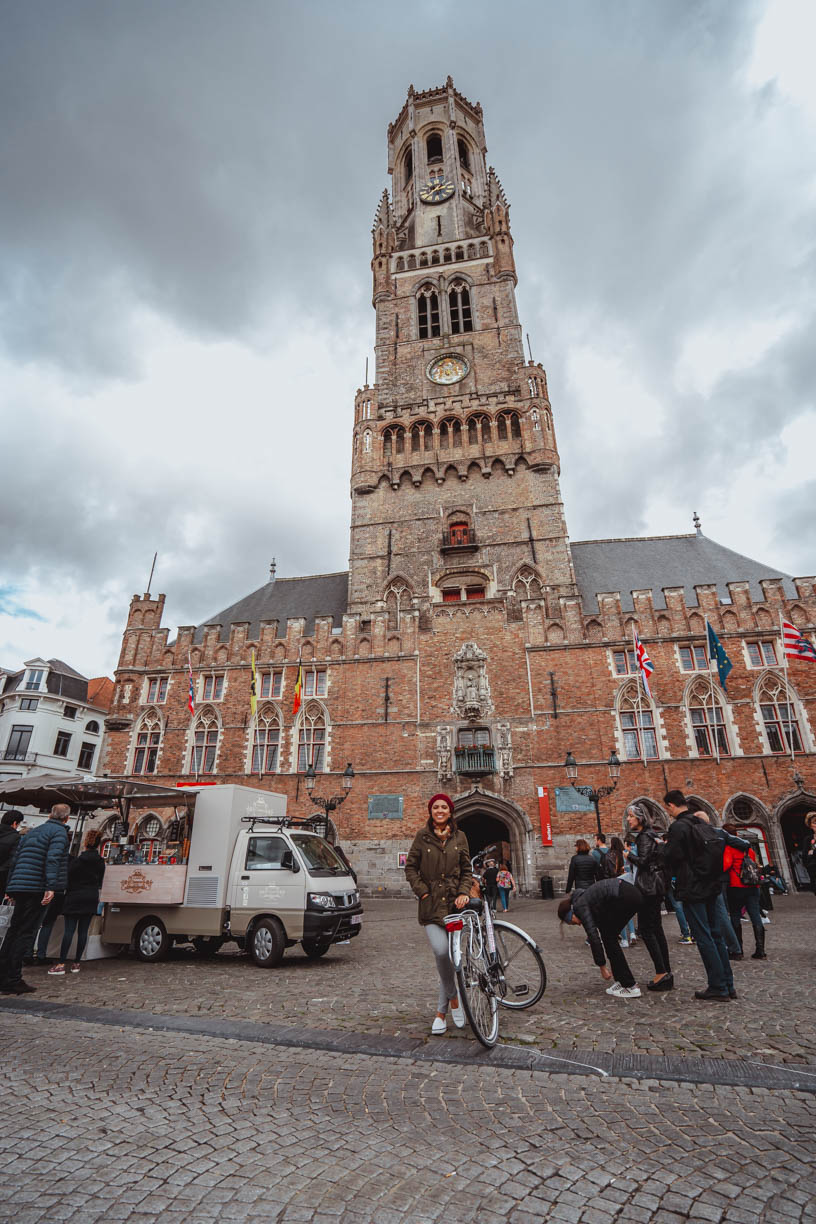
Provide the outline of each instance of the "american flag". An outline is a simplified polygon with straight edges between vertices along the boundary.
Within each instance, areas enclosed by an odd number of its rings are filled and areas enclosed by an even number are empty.
[[[641,673],[644,687],[647,697],[651,698],[649,683],[649,676],[653,673],[654,669],[653,665],[636,631],[634,631],[634,644],[637,663]]]
[[[194,703],[194,682],[191,659],[188,653],[188,669],[189,683],[188,706],[191,715],[194,715],[195,710]]]
[[[797,658],[816,662],[816,648],[811,641],[804,637],[796,627],[789,622],[782,620],[783,639],[785,655],[789,658]]]

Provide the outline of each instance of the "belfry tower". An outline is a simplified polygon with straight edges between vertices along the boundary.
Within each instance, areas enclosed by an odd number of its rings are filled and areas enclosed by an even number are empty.
[[[373,303],[376,313],[376,381],[356,393],[353,442],[349,612],[365,615],[387,606],[396,617],[413,607],[427,627],[433,605],[464,600],[507,600],[509,607],[531,595],[551,601],[577,593],[558,482],[559,459],[544,367],[526,360],[515,298],[517,279],[507,199],[495,171],[487,165],[482,108],[459,94],[449,76],[444,86],[417,93],[411,86],[403,109],[388,130],[388,166],[393,188],[381,197],[373,226]]]

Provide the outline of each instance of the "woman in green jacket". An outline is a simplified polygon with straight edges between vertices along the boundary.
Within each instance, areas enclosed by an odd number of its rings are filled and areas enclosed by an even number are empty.
[[[429,819],[417,833],[407,858],[405,872],[407,880],[419,901],[418,920],[424,927],[435,957],[440,980],[438,1008],[431,1029],[432,1034],[440,1035],[446,1032],[446,1015],[449,1005],[455,1025],[464,1026],[464,1013],[458,998],[455,977],[448,950],[448,939],[443,920],[454,908],[461,909],[467,904],[473,884],[473,880],[467,839],[455,823],[453,801],[446,794],[436,794],[428,803]]]

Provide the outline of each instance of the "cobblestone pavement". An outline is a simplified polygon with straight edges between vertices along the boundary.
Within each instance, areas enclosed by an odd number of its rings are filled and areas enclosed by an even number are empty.
[[[751,1089],[574,1077],[287,1049],[212,1038],[176,1036],[5,1013],[0,1015],[4,1078],[0,1091],[3,1176],[0,1180],[0,1219],[5,1224],[205,1224],[215,1220],[246,1224],[490,1224],[552,1221],[579,1224],[681,1224],[802,1224],[816,1219],[813,1135],[816,1124],[816,1096]]]
[[[538,939],[547,965],[548,987],[542,1002],[528,1012],[501,1015],[503,1039],[547,1051],[572,1050],[757,1059],[772,1062],[816,1063],[816,1027],[810,995],[816,951],[816,897],[805,894],[777,899],[767,932],[767,961],[745,960],[733,966],[739,999],[727,1006],[695,1002],[691,995],[706,982],[695,946],[680,946],[675,917],[664,918],[677,984],[675,991],[625,1002],[608,997],[579,929],[559,931],[554,902],[523,900],[508,915]],[[280,967],[263,971],[226,946],[215,958],[203,958],[188,948],[176,948],[167,962],[143,966],[132,955],[86,964],[79,975],[51,979],[37,967],[25,972],[38,991],[36,998],[181,1015],[227,1018],[426,1039],[436,1003],[435,971],[425,936],[415,920],[415,905],[410,901],[367,900],[362,935],[316,962],[307,961],[298,947],[289,950]],[[647,951],[639,945],[626,954],[642,984],[652,975]],[[746,954],[754,949],[750,927],[744,925]],[[450,1031],[447,1041],[473,1039]]]

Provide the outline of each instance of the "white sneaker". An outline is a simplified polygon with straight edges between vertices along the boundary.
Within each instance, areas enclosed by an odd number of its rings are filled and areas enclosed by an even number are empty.
[[[629,941],[625,939],[619,940],[619,947],[626,950],[629,946]]]
[[[761,920],[764,926],[765,925],[770,925],[771,921],[769,917],[763,917]]]
[[[442,1035],[446,1033],[446,1019],[437,1015],[434,1019],[431,1030],[431,1035]]]
[[[636,985],[629,987],[624,987],[616,981],[611,987],[607,988],[606,993],[615,997],[626,998],[634,998],[641,997],[641,993],[640,988]]]
[[[450,1013],[456,1027],[463,1028],[465,1024],[465,1015],[460,1000],[457,1006],[455,1008],[452,1003],[450,1005]]]

